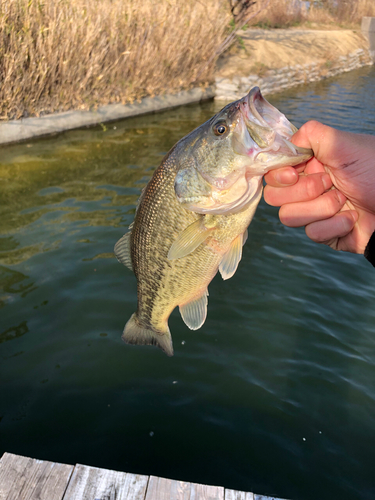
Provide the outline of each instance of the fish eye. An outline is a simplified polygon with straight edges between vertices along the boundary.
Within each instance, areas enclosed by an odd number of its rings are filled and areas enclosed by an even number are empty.
[[[215,125],[213,129],[215,135],[217,136],[221,136],[225,134],[227,132],[228,128],[226,124],[222,123],[219,123]]]

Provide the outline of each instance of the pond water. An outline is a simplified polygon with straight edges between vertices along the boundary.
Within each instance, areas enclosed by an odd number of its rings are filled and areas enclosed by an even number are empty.
[[[112,256],[113,246],[133,220],[137,197],[164,155],[176,141],[219,110],[220,104],[210,102],[86,130],[74,131],[31,143],[0,148],[0,455],[6,451],[46,460],[82,464],[217,485],[297,500],[375,498],[375,307],[375,269],[361,256],[339,253],[310,242],[302,229],[286,229],[278,220],[277,209],[261,203],[251,227],[238,273],[225,283],[218,275],[211,284],[207,323],[198,331],[189,331],[176,310],[169,319],[176,355],[171,359],[155,348],[128,346],[121,341],[122,328],[136,307],[136,278]],[[282,111],[298,126],[313,118],[342,129],[375,134],[375,69],[366,68],[325,81],[268,97]]]

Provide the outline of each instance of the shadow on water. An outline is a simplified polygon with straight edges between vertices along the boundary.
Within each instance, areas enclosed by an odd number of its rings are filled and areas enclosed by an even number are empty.
[[[172,360],[153,348],[125,346],[120,339],[123,326],[136,307],[136,278],[113,257],[113,246],[133,220],[137,197],[170,146],[220,109],[217,103],[206,103],[90,129],[68,132],[57,137],[1,148],[0,175],[0,453],[7,451],[54,461],[76,463],[213,484],[287,498],[303,499],[373,499],[375,494],[373,437],[375,426],[375,345],[374,276],[371,266],[360,256],[340,254],[308,241],[303,230],[288,229],[279,223],[276,210],[262,202],[250,229],[239,272],[225,283],[217,276],[210,286],[208,318],[202,330],[188,331],[176,310],[169,319],[176,353]],[[375,106],[375,71],[369,68],[269,97],[297,126],[312,118],[351,131],[375,133],[373,114]]]

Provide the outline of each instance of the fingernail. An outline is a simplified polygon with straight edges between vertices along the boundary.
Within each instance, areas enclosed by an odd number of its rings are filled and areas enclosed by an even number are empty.
[[[343,230],[347,232],[350,232],[353,228],[358,219],[358,214],[356,211],[352,210],[350,211],[346,211],[340,212],[341,216]]]
[[[324,174],[322,177],[322,182],[325,190],[327,190],[331,188],[332,186],[332,181],[330,176],[328,175],[330,174]]]
[[[352,217],[354,221],[354,222],[358,222],[357,221],[359,217],[359,216],[358,212],[354,211],[355,210],[350,210],[349,212]]]
[[[286,170],[282,172],[275,172],[275,179],[280,185],[285,186],[293,185],[296,181],[298,176],[297,172],[293,170]]]
[[[338,202],[342,205],[345,203],[346,199],[345,195],[340,191],[338,190],[333,190],[335,191],[335,195],[337,198]]]

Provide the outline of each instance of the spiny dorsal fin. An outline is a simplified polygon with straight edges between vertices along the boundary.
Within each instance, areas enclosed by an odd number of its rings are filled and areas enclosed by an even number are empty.
[[[206,320],[208,299],[207,298],[208,294],[208,290],[206,289],[203,294],[203,295],[183,305],[179,306],[180,313],[185,324],[192,330],[196,330],[200,328]]]
[[[232,277],[235,273],[237,269],[239,263],[242,257],[242,251],[243,241],[247,236],[247,230],[242,234],[238,235],[233,241],[229,250],[225,253],[221,262],[219,266],[219,270],[223,279],[226,280]]]
[[[171,260],[178,259],[186,256],[193,252],[198,246],[206,240],[210,232],[216,227],[209,228],[205,227],[204,222],[204,217],[200,217],[186,228],[183,232],[179,234],[174,242],[171,246],[168,255],[168,259]]]
[[[123,237],[119,239],[114,248],[115,255],[119,262],[123,264],[131,270],[133,269],[131,258],[131,244],[130,240],[131,234],[131,230],[123,236]]]

